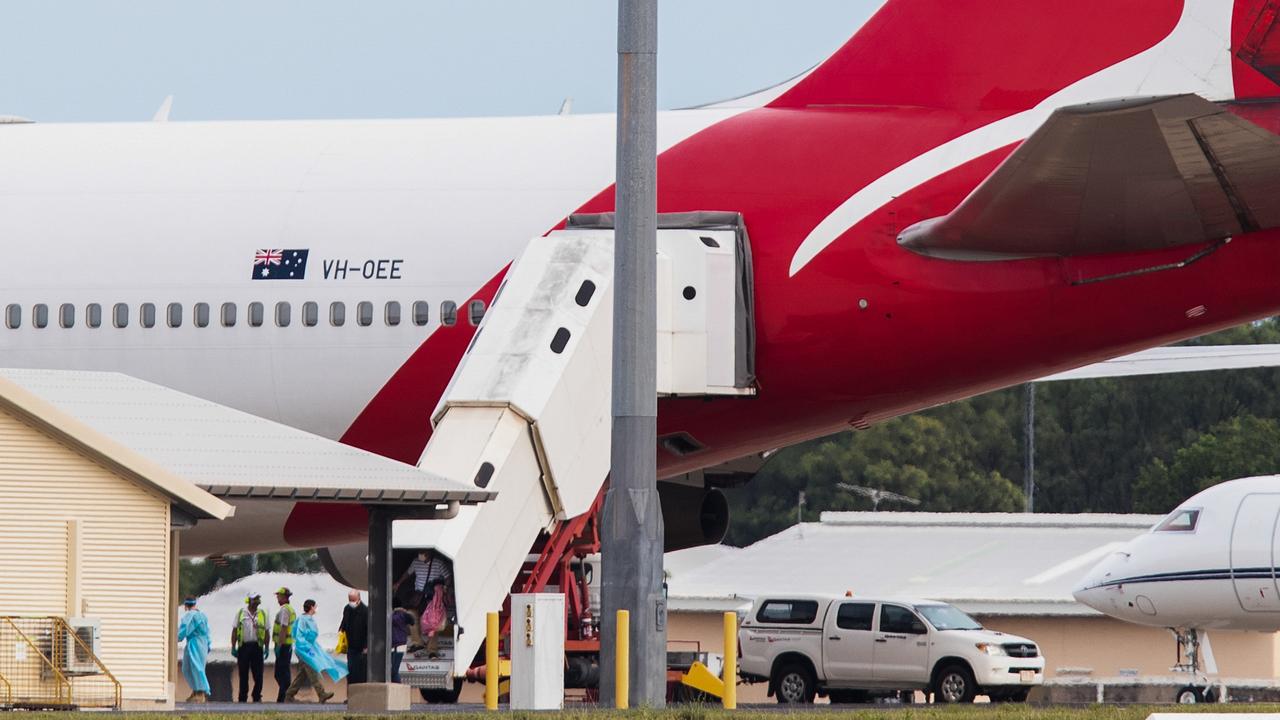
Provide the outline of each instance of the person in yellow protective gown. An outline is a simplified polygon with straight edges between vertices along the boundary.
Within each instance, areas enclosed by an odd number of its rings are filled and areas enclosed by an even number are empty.
[[[316,604],[314,600],[308,599],[303,604],[304,613],[293,624],[294,653],[299,661],[299,673],[295,675],[286,694],[286,701],[296,701],[296,695],[308,684],[315,689],[319,701],[323,703],[332,697],[333,693],[325,691],[320,674],[327,674],[335,683],[349,673],[346,663],[333,657],[317,644],[318,628],[314,619]]]

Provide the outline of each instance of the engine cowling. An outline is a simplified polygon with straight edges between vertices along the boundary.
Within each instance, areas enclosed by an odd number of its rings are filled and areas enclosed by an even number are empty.
[[[720,490],[667,482],[657,482],[664,525],[664,546],[666,551],[670,551],[718,543],[722,541],[729,527],[730,513],[727,499]]]

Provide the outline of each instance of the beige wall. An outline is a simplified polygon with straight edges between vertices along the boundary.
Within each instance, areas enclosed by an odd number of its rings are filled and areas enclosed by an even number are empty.
[[[0,413],[0,596],[0,615],[36,615],[85,616],[101,619],[101,659],[122,684],[124,697],[131,700],[162,700],[167,698],[166,665],[171,640],[168,621],[174,604],[169,595],[169,501],[120,476],[8,414]],[[78,543],[70,541],[71,528],[77,528]],[[81,607],[72,607],[78,590]],[[78,568],[70,567],[69,558],[78,560]]]
[[[1140,675],[1167,675],[1175,660],[1175,645],[1172,634],[1166,630],[1135,625],[1104,617],[1078,618],[1037,618],[979,617],[980,621],[990,628],[1030,638],[1039,645],[1046,659],[1048,677],[1053,678],[1061,667],[1090,668],[1094,677],[1114,677],[1124,670],[1137,670]],[[1275,633],[1222,632],[1209,633],[1212,649],[1222,676],[1240,678],[1273,678],[1277,676],[1277,637]]]

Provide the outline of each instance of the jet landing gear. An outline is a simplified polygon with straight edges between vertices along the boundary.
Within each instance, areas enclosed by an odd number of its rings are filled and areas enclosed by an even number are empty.
[[[1189,675],[1189,683],[1178,690],[1175,699],[1178,704],[1215,703],[1219,701],[1219,690],[1210,684],[1208,678],[1203,669],[1206,660],[1212,671],[1216,672],[1216,667],[1208,641],[1207,635],[1202,638],[1197,629],[1179,629],[1169,628],[1176,640],[1176,663],[1171,669],[1174,673]]]

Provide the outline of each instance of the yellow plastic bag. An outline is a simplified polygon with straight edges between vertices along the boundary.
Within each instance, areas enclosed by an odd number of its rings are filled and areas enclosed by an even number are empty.
[[[348,640],[345,631],[339,631],[337,638],[337,643],[334,652],[337,654],[342,654],[347,652],[348,648]]]

